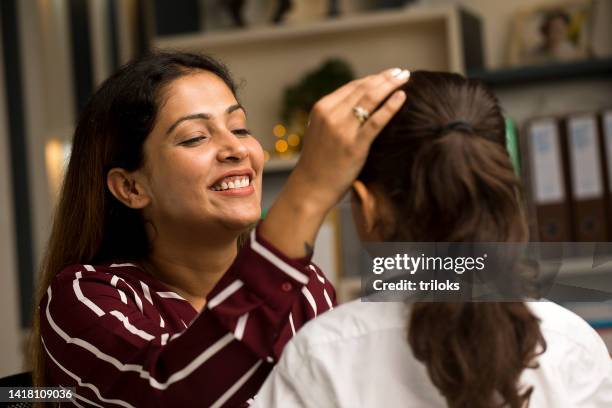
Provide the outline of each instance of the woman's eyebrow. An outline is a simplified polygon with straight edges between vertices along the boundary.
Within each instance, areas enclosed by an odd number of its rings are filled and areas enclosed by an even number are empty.
[[[226,114],[230,114],[235,111],[239,109],[241,109],[244,113],[246,117],[246,111],[244,107],[240,104],[238,103],[233,105],[232,105],[226,109]]]
[[[211,115],[207,113],[196,113],[194,114],[187,115],[178,119],[170,126],[166,132],[166,135],[168,135],[181,123],[188,120],[209,120],[211,117]],[[243,110],[246,116],[246,111],[241,104],[235,104],[228,107],[224,113],[229,114],[239,109]]]
[[[206,120],[210,119],[210,115],[206,113],[195,113],[197,114],[192,114],[184,116],[180,118],[171,125],[166,132],[166,135],[168,135],[181,123],[188,120],[202,119]]]

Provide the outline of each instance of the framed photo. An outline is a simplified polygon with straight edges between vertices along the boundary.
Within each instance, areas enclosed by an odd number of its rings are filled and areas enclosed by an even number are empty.
[[[516,15],[512,25],[510,44],[509,63],[514,66],[522,65],[547,64],[579,60],[591,57],[590,41],[591,37],[591,26],[593,5],[591,0],[566,0],[560,2],[550,3],[520,12]]]

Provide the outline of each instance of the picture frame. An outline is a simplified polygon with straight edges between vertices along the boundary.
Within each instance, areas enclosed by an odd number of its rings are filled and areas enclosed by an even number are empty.
[[[508,59],[509,65],[514,66],[536,65],[562,63],[586,59],[592,57],[591,42],[593,0],[565,0],[560,2],[547,3],[521,11],[515,15],[511,25],[509,54]]]

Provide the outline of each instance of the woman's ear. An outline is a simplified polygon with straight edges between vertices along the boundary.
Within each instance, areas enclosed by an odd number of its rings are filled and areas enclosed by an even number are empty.
[[[145,208],[151,202],[151,198],[144,187],[143,183],[139,181],[135,174],[127,171],[121,168],[112,168],[107,175],[107,185],[112,194],[121,202],[130,208],[137,209]]]
[[[374,192],[362,182],[357,180],[352,183],[353,197],[353,216],[358,230],[363,239],[370,240],[375,232],[376,226],[378,219],[377,209],[378,205]]]

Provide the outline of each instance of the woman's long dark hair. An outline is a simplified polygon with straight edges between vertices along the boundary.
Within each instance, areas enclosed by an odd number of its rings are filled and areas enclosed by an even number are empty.
[[[137,261],[147,257],[150,248],[143,221],[138,211],[129,208],[118,201],[107,188],[106,179],[109,170],[117,166],[133,172],[144,164],[143,145],[154,125],[159,108],[163,102],[165,87],[176,79],[197,71],[209,71],[221,78],[232,92],[236,94],[235,85],[226,67],[212,58],[198,54],[157,52],[127,64],[106,80],[90,99],[79,118],[73,140],[71,155],[62,187],[50,237],[43,262],[35,300],[35,307],[30,345],[30,362],[32,366],[34,383],[39,386],[45,386],[44,370],[45,357],[40,338],[40,316],[37,308],[53,278],[65,267],[72,264],[85,264],[105,262],[113,260]]]
[[[384,233],[386,241],[443,242],[481,241],[486,242],[526,242],[528,233],[520,196],[520,185],[505,147],[505,123],[496,97],[479,82],[468,80],[457,74],[416,71],[402,88],[408,96],[404,105],[373,143],[366,163],[359,177],[366,184],[382,187],[392,204],[395,221]],[[535,358],[545,345],[537,320],[524,303],[418,303],[413,305],[408,324],[408,341],[416,358],[426,365],[430,378],[452,408],[488,408],[502,406],[520,408],[527,405],[533,389],[520,389],[519,378],[524,369],[531,366]]]

